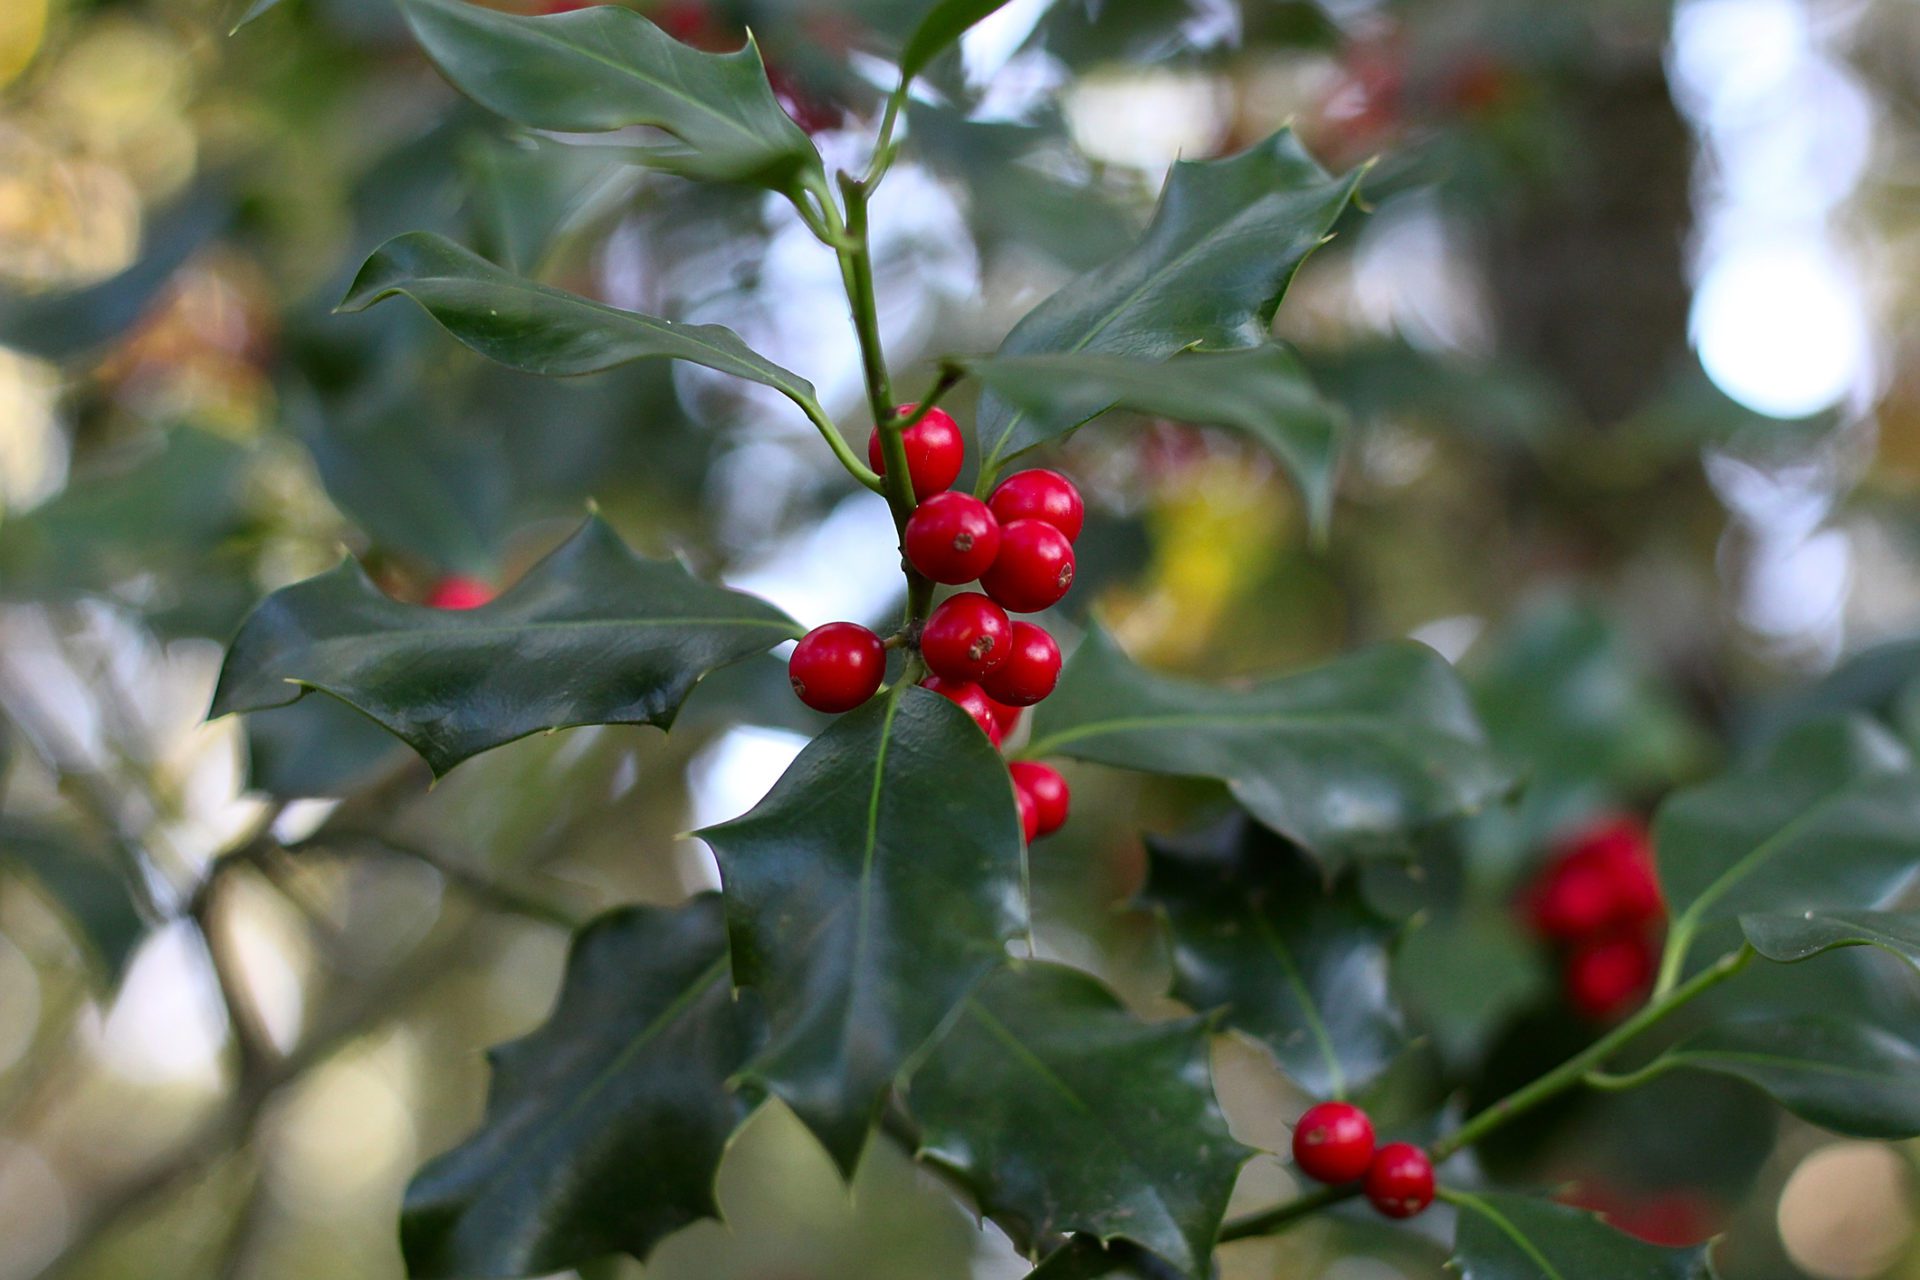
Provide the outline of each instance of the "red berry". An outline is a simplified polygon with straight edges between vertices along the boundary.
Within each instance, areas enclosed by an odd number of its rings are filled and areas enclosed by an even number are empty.
[[[991,702],[976,683],[944,679],[936,675],[921,681],[924,687],[949,699],[967,713],[996,746],[1000,743],[1002,733],[995,717]]]
[[[1366,1170],[1365,1193],[1374,1208],[1388,1217],[1401,1219],[1414,1217],[1428,1207],[1434,1198],[1435,1180],[1432,1164],[1426,1153],[1412,1144],[1397,1141],[1381,1147]]]
[[[1363,1110],[1347,1102],[1331,1101],[1314,1105],[1302,1115],[1293,1133],[1292,1150],[1296,1164],[1310,1177],[1325,1183],[1337,1184],[1355,1181],[1367,1173],[1374,1155],[1375,1137],[1372,1122]]]
[[[917,507],[905,526],[904,547],[908,559],[919,572],[938,583],[957,584],[974,581],[992,565],[1002,542],[999,522],[981,500],[960,492],[948,491],[933,494]]]
[[[1572,846],[1568,859],[1580,859],[1603,868],[1612,880],[1615,900],[1612,923],[1623,925],[1647,924],[1660,918],[1666,911],[1654,864],[1652,841],[1644,825],[1636,819],[1628,817],[1608,820],[1588,829]]]
[[[1065,595],[1073,582],[1075,563],[1072,547],[1064,532],[1038,520],[1026,519],[1003,524],[1000,552],[991,568],[980,578],[988,595],[1010,611],[1031,613],[1050,607]]]
[[[1031,794],[1016,787],[1015,796],[1024,839],[1029,844],[1041,834],[1040,821],[1037,802]]]
[[[1003,524],[1023,519],[1035,519],[1054,526],[1071,541],[1077,538],[1084,523],[1084,504],[1076,487],[1064,476],[1051,470],[1035,469],[1014,473],[996,488],[989,499],[990,510]]]
[[[813,709],[830,713],[844,712],[863,704],[876,692],[885,674],[886,656],[882,640],[868,628],[849,622],[835,622],[812,629],[799,641],[788,662],[791,685],[801,701]]]
[[[1560,940],[1576,940],[1607,929],[1614,919],[1617,902],[1614,879],[1607,869],[1590,859],[1563,858],[1547,868],[1533,893],[1532,914],[1536,928],[1546,938]]]
[[[445,610],[466,610],[483,606],[495,598],[495,592],[489,584],[473,578],[450,576],[439,580],[424,601],[428,607]]]
[[[949,489],[959,475],[964,457],[964,441],[957,423],[950,415],[935,407],[903,435],[910,476],[916,498],[923,500],[935,493]],[[885,475],[886,465],[877,426],[870,435],[868,446],[869,465],[879,474]],[[909,415],[918,406],[907,404],[898,407],[895,413]]]
[[[1048,632],[1036,625],[1023,621],[1011,622],[1010,644],[1005,660],[983,679],[983,687],[997,701],[1015,707],[1031,706],[1047,697],[1056,685],[1061,665],[1061,657],[1057,644]]]
[[[1038,819],[1037,834],[1044,837],[1064,825],[1069,813],[1070,793],[1064,778],[1049,766],[1035,762],[1016,761],[1008,767],[1016,787],[1022,794],[1031,797],[1035,805]]]
[[[920,642],[921,652],[933,674],[952,680],[976,682],[1007,659],[1012,642],[1012,627],[1003,608],[977,592],[964,592],[948,598],[933,610],[923,627]]]
[[[1569,955],[1563,977],[1568,1001],[1580,1015],[1596,1021],[1606,1021],[1626,1011],[1644,991],[1654,976],[1656,958],[1653,944],[1641,934],[1625,934],[1583,943]]]

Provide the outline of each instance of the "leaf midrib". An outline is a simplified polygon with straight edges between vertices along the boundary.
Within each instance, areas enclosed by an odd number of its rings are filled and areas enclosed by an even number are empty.
[[[1449,1198],[1479,1213],[1489,1221],[1545,1273],[1547,1280],[1566,1280],[1565,1276],[1533,1243],[1530,1238],[1508,1218],[1485,1200],[1465,1192],[1453,1191]]]
[[[1761,865],[1772,858],[1786,842],[1790,841],[1832,808],[1854,795],[1858,784],[1850,782],[1818,800],[1735,861],[1693,898],[1675,919],[1671,932],[1680,937],[1690,937],[1707,910]]]
[[[1920,1060],[1913,1063],[1915,1070],[1904,1077],[1888,1071],[1878,1071],[1816,1059],[1802,1059],[1756,1051],[1741,1051],[1714,1049],[1683,1049],[1672,1055],[1676,1063],[1707,1069],[1718,1063],[1746,1065],[1807,1074],[1824,1074],[1885,1084],[1907,1083],[1920,1073]]]

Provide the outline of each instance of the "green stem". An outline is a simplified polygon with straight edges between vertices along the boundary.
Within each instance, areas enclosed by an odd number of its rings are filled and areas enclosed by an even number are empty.
[[[1359,1183],[1334,1186],[1326,1186],[1271,1209],[1232,1220],[1223,1225],[1218,1238],[1219,1243],[1273,1234],[1299,1219],[1358,1196],[1362,1188]]]
[[[882,478],[855,454],[836,425],[819,404],[810,398],[795,397],[796,402],[806,413],[841,464],[858,483],[877,493],[886,493]]]
[[[1438,1163],[1576,1085],[1622,1047],[1700,995],[1736,975],[1751,962],[1755,954],[1751,947],[1744,945],[1665,994],[1649,1001],[1641,1010],[1596,1042],[1535,1081],[1485,1108],[1431,1148],[1430,1155]]]
[[[1756,956],[1751,947],[1744,945],[1669,992],[1651,1000],[1640,1011],[1586,1049],[1524,1087],[1485,1108],[1428,1150],[1436,1165],[1576,1085],[1587,1083],[1602,1088],[1625,1088],[1660,1074],[1658,1061],[1635,1072],[1612,1077],[1597,1071],[1606,1058],[1689,1002],[1741,972]],[[1268,1210],[1226,1222],[1219,1235],[1220,1242],[1273,1234],[1299,1219],[1358,1195],[1359,1184],[1324,1187]]]
[[[839,179],[846,207],[844,226],[833,228],[844,244],[836,249],[861,353],[870,408],[879,433],[885,465],[882,488],[891,508],[897,532],[904,538],[905,526],[916,505],[904,441],[905,421],[895,412],[892,387],[879,332],[873,271],[868,236],[868,187],[842,173]],[[907,564],[903,554],[902,567],[908,583],[907,631],[917,642],[917,628],[930,610],[934,584]]]

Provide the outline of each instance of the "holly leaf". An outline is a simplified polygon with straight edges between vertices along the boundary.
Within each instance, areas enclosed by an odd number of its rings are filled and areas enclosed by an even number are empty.
[[[737,982],[760,991],[768,1011],[771,1038],[744,1073],[783,1099],[812,1129],[843,1171],[852,1173],[880,1101],[967,995],[1006,956],[1005,944],[1024,929],[1024,850],[1010,782],[1000,755],[960,709],[940,695],[909,685],[841,718],[805,749],[765,799],[743,817],[701,831],[719,861],[726,892]]]
[[[1012,329],[997,354],[1003,357],[1066,353],[1120,356],[1151,363],[1190,347],[1241,348],[1263,345],[1282,296],[1302,262],[1323,241],[1354,195],[1360,174],[1333,179],[1310,158],[1289,129],[1237,155],[1215,160],[1176,162],[1151,224],[1138,244],[1044,300]],[[985,471],[996,471],[1006,460],[1062,434],[1106,409],[1110,402],[1090,387],[1088,397],[1035,412],[990,394],[982,399],[978,425]]]
[[[726,1084],[756,1043],[757,1019],[731,992],[722,906],[710,893],[676,909],[628,906],[589,923],[574,939],[557,1005],[548,1020],[530,1035],[491,1051],[493,1080],[484,1121],[473,1137],[427,1164],[408,1186],[400,1231],[410,1277],[532,1276],[555,1272],[622,1250],[642,1260],[660,1239],[698,1218],[719,1216],[712,1185],[726,1144],[747,1109]]]
[[[132,955],[149,930],[122,871],[102,853],[78,843],[60,831],[21,821],[0,820],[0,868],[16,864],[37,882],[73,926],[98,963],[108,991],[116,988]]]
[[[1761,956],[1779,963],[1795,963],[1837,948],[1871,946],[1920,964],[1920,913],[1884,911],[1837,911],[1829,910],[1782,914],[1743,914],[1739,921],[1748,941]]]
[[[1520,1194],[1448,1190],[1443,1194],[1458,1210],[1455,1245],[1448,1267],[1462,1280],[1712,1280],[1713,1274],[1706,1247],[1670,1248],[1648,1244],[1615,1230],[1596,1215],[1544,1199]]]
[[[1682,954],[1702,925],[1741,914],[1876,907],[1906,885],[1920,856],[1920,783],[1907,750],[1885,730],[1858,716],[1814,720],[1785,736],[1748,766],[1673,796],[1657,812],[1654,827],[1661,881],[1673,914],[1668,943],[1670,954]]]
[[[1005,6],[1009,0],[941,0],[929,10],[909,37],[901,53],[900,66],[903,83],[909,83],[937,57],[964,35],[966,31]]]
[[[1866,1023],[1817,1015],[1803,1016],[1725,1023],[1701,1032],[1665,1053],[1645,1070],[1657,1073],[1680,1068],[1703,1070],[1742,1079],[1760,1088],[1793,1113],[1814,1124],[1840,1134],[1879,1140],[1920,1136],[1920,1049]]]
[[[1082,406],[1093,404],[1242,432],[1275,455],[1305,494],[1313,527],[1323,531],[1330,514],[1335,464],[1346,423],[1344,412],[1321,396],[1297,356],[1285,347],[1269,343],[1242,350],[1188,351],[1163,360],[1085,353],[998,357],[965,363],[967,370],[1003,400],[1043,421],[1072,417]]]
[[[388,241],[368,259],[337,311],[354,314],[396,294],[412,298],[457,340],[483,356],[520,371],[545,376],[571,376],[599,372],[639,359],[678,358],[773,388],[804,405],[814,398],[810,383],[753,351],[735,332],[717,325],[687,325],[622,310],[516,276],[439,235],[412,231]]]
[[[1462,687],[1445,661],[1426,647],[1406,641],[1375,646],[1305,672],[1240,686],[1214,686],[1153,673],[1133,665],[1106,633],[1094,627],[1072,656],[1053,695],[1037,709],[1027,757],[1059,755],[1153,773],[1214,778],[1225,782],[1247,811],[1333,868],[1349,858],[1406,852],[1408,831],[1473,810],[1508,788],[1508,778],[1492,757]]]
[[[707,53],[677,41],[631,8],[606,4],[548,16],[522,17],[455,0],[402,0],[402,12],[424,49],[450,83],[489,110],[530,127],[561,132],[605,132],[639,125],[662,129],[675,144],[644,150],[646,165],[697,180],[748,183],[794,194],[803,185],[824,184],[820,158],[806,134],[779,105],[753,40],[732,54]]]
[[[1123,1237],[1150,1250],[1187,1276],[1204,1276],[1238,1169],[1251,1152],[1230,1136],[1210,1082],[1208,1020],[1198,1016],[1150,1024],[1137,1019],[1094,978],[1065,966],[1028,962],[1002,972],[986,983],[914,1076],[909,1107],[922,1127],[921,1157],[949,1169],[975,1192],[985,1213],[1012,1223],[1028,1238],[1075,1230],[1105,1241]]]
[[[1403,1044],[1399,1014],[1388,989],[1387,948],[1395,929],[1367,908],[1351,881],[1328,886],[1319,869],[1294,848],[1245,818],[1237,817],[1192,840],[1147,840],[1151,862],[1142,901],[1160,911],[1169,928],[1175,997],[1198,1011],[1221,1010],[1225,1023],[1267,1047],[1282,1070],[1313,1097],[1342,1097],[1363,1088],[1386,1067]]]
[[[1118,1280],[1173,1280],[1183,1274],[1146,1251],[1123,1240],[1104,1243],[1091,1236],[1077,1236],[1049,1254],[1024,1280],[1097,1280],[1101,1277],[1114,1277]]]
[[[582,724],[654,724],[666,729],[693,686],[709,671],[757,654],[799,632],[786,615],[753,597],[702,583],[678,563],[634,556],[603,521],[593,516],[573,537],[493,602],[477,609],[449,612],[402,604],[385,596],[354,561],[272,594],[243,624],[227,655],[210,712],[213,716],[285,705],[317,689],[352,705],[413,747],[439,776],[475,754],[539,731]]]

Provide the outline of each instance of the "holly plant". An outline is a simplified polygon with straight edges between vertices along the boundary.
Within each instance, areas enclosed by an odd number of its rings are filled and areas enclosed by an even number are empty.
[[[872,208],[905,147],[919,80],[998,2],[941,0],[903,43],[878,127],[850,168],[830,167],[749,42],[730,53],[694,48],[628,7],[566,5],[529,17],[455,0],[400,0],[410,30],[447,80],[487,111],[544,134],[612,134],[609,162],[765,193],[787,205],[838,272],[860,357],[867,420],[835,422],[813,385],[724,327],[629,311],[540,282],[437,233],[401,233],[366,260],[332,324],[404,297],[479,355],[524,373],[568,378],[641,361],[679,360],[769,389],[816,431],[854,489],[888,504],[902,557],[904,612],[885,635],[849,620],[805,630],[774,605],[630,549],[598,514],[497,598],[483,583],[446,581],[425,606],[396,602],[353,560],[267,597],[232,640],[212,710],[255,713],[317,694],[346,703],[412,747],[438,775],[524,736],[576,725],[672,725],[685,699],[710,674],[786,645],[793,696],[832,719],[749,812],[696,833],[716,855],[721,887],[676,907],[622,906],[579,928],[549,1019],[493,1053],[491,1097],[479,1126],[412,1179],[399,1229],[415,1277],[540,1276],[622,1253],[644,1260],[667,1236],[718,1212],[714,1177],[731,1138],[754,1110],[777,1099],[850,1177],[878,1143],[901,1148],[1010,1237],[1043,1278],[1210,1276],[1223,1244],[1286,1233],[1319,1216],[1451,1239],[1452,1269],[1468,1280],[1612,1280],[1709,1275],[1711,1246],[1648,1244],[1540,1185],[1505,1185],[1482,1146],[1577,1091],[1632,1091],[1679,1072],[1744,1082],[1814,1126],[1875,1139],[1920,1136],[1920,1054],[1838,1000],[1787,1018],[1729,996],[1753,973],[1860,945],[1920,960],[1920,919],[1897,909],[1920,858],[1920,773],[1897,735],[1854,712],[1805,716],[1717,776],[1671,793],[1645,828],[1625,817],[1575,836],[1516,906],[1558,962],[1591,1035],[1568,1055],[1489,1097],[1404,1085],[1436,1042],[1409,1034],[1409,984],[1382,980],[1391,956],[1444,928],[1430,896],[1466,832],[1524,804],[1549,767],[1492,741],[1479,716],[1500,701],[1492,679],[1475,698],[1441,655],[1412,640],[1361,646],[1320,666],[1213,683],[1151,671],[1097,623],[1069,635],[1050,613],[1105,544],[1080,541],[1088,513],[1058,445],[1078,430],[1161,418],[1243,437],[1289,476],[1315,536],[1341,543],[1331,495],[1347,421],[1272,325],[1297,271],[1330,236],[1365,216],[1361,168],[1332,174],[1286,129],[1224,156],[1175,163],[1150,221],[1130,246],[1037,302],[992,351],[946,351],[922,387],[897,385],[877,317]],[[1151,838],[1139,901],[1162,929],[1170,984],[1163,1001],[1123,998],[1099,975],[1036,949],[1030,847],[1071,823],[1069,780],[1104,769],[1210,782],[1231,811],[1204,832]],[[1254,1045],[1313,1101],[1281,1144],[1296,1189],[1282,1201],[1228,1212],[1239,1174],[1264,1140],[1228,1128],[1209,1065],[1222,1037]]]

